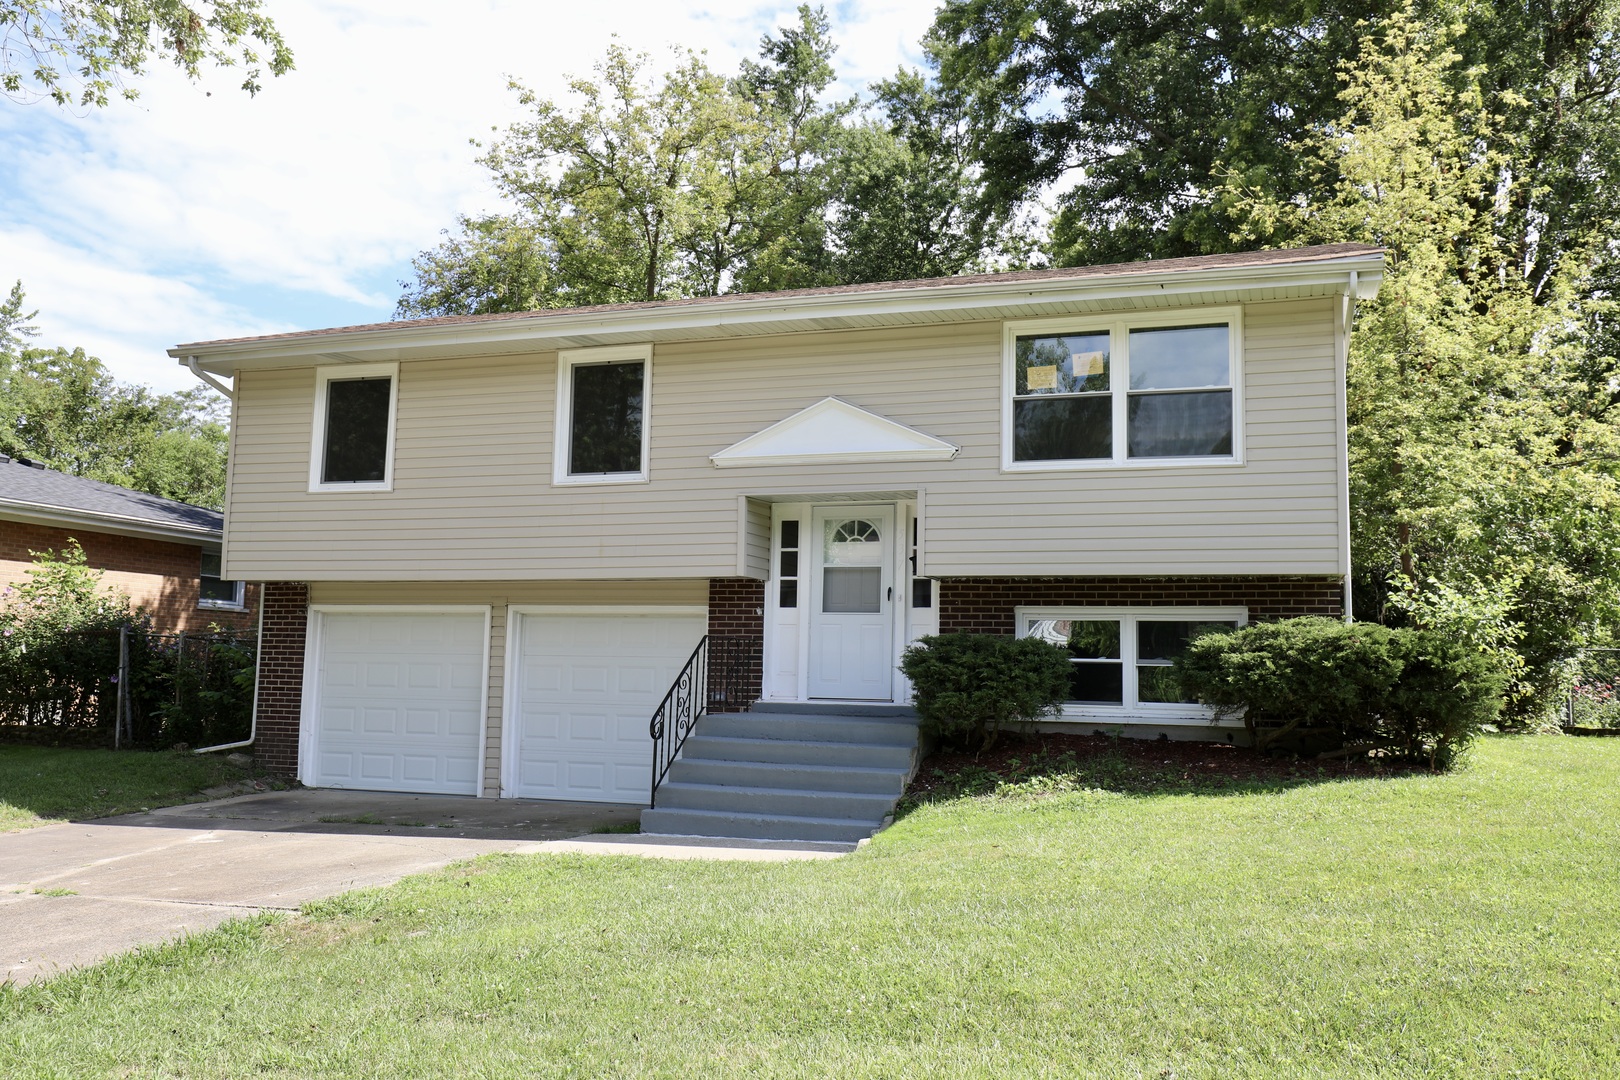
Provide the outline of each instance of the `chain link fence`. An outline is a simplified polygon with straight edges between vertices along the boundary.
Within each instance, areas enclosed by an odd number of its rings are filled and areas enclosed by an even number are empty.
[[[1568,730],[1612,730],[1620,732],[1620,649],[1589,649],[1582,652],[1576,660],[1575,671],[1565,706],[1564,727]]]

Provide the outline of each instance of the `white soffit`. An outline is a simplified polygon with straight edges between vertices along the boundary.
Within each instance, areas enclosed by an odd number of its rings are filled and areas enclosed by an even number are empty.
[[[711,456],[710,461],[718,467],[925,461],[948,461],[958,453],[959,447],[836,398],[831,396]]]

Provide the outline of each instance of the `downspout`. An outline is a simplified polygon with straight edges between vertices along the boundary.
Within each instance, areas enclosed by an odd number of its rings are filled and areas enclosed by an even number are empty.
[[[218,391],[228,399],[234,401],[235,397],[234,389],[224,384],[211,374],[200,369],[196,356],[188,356],[184,364],[194,376]]]
[[[265,600],[264,583],[260,583],[260,592],[255,645],[255,680],[252,705],[250,715],[250,733],[246,740],[200,748],[193,751],[196,755],[236,749],[252,745],[256,738],[256,727],[259,698],[260,674],[259,669],[261,662]]]
[[[250,733],[246,740],[198,748],[192,752],[200,754],[236,749],[252,745],[255,740],[259,693],[258,667],[260,662],[259,651],[262,644],[265,598],[262,582],[259,600],[258,621],[255,645],[255,684],[250,719]],[[234,389],[224,384],[211,374],[200,369],[196,356],[188,356],[184,364],[192,374],[233,402],[235,398]]]
[[[1344,323],[1343,342],[1340,350],[1337,394],[1344,425],[1344,436],[1339,447],[1344,470],[1342,478],[1341,506],[1344,514],[1342,555],[1344,570],[1342,601],[1344,623],[1353,622],[1352,572],[1350,534],[1350,506],[1348,450],[1348,357],[1355,318],[1359,289],[1359,271],[1351,268],[1343,317]]]

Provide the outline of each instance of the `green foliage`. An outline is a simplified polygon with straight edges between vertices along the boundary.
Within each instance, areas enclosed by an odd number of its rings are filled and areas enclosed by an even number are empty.
[[[119,627],[140,625],[127,594],[101,588],[100,572],[89,567],[78,541],[72,541],[63,552],[34,552],[27,582],[0,590],[0,718],[30,727],[69,728],[111,725],[119,659]]]
[[[152,728],[146,741],[164,747],[182,744],[194,747],[242,741],[249,736],[256,670],[254,634],[217,630],[205,635],[183,635],[150,640],[143,661],[154,682],[151,696]]]
[[[101,572],[89,567],[82,549],[75,540],[63,552],[34,552],[26,583],[0,590],[0,721],[35,733],[110,732],[115,722],[122,629],[129,662],[127,686],[134,742],[147,746],[218,744],[245,739],[250,728],[255,668],[253,635],[220,631],[202,635],[160,635],[124,593],[101,586]]]
[[[1225,634],[1211,634],[1195,639],[1175,664],[1181,688],[1226,719],[1240,712],[1257,748],[1316,743],[1332,755],[1373,753],[1449,768],[1480,731],[1500,713],[1504,677],[1487,655],[1452,636],[1321,618],[1302,618],[1254,625]]]
[[[828,101],[834,49],[824,11],[803,5],[795,23],[761,40],[758,60],[745,60],[736,77],[723,77],[691,51],[676,49],[676,67],[658,79],[649,74],[647,57],[614,44],[589,78],[575,78],[567,108],[513,83],[530,117],[502,132],[482,156],[509,208],[467,217],[435,248],[418,254],[395,316],[414,317],[641,301],[943,275],[1028,256],[1027,236],[1013,214],[983,216],[976,211],[985,172],[965,153],[963,98],[908,70],[874,87],[872,101]]]
[[[1281,201],[1272,193],[1233,186],[1228,204],[1245,218],[1247,239],[1357,240],[1380,244],[1391,254],[1380,297],[1360,310],[1348,366],[1353,558],[1364,615],[1456,635],[1497,655],[1513,677],[1513,712],[1523,718],[1554,706],[1566,659],[1620,615],[1620,491],[1616,478],[1620,439],[1613,408],[1617,361],[1596,351],[1590,325],[1612,316],[1610,301],[1595,295],[1589,269],[1605,237],[1588,235],[1586,251],[1527,251],[1521,231],[1524,200],[1539,206],[1533,138],[1494,105],[1489,70],[1464,66],[1461,29],[1424,24],[1408,6],[1365,32],[1345,73],[1344,114],[1298,147],[1340,180],[1310,198]]]
[[[112,92],[132,101],[139,93],[123,80],[144,75],[147,63],[154,59],[170,61],[192,79],[199,79],[203,65],[245,68],[241,88],[251,95],[260,91],[264,65],[276,77],[293,69],[293,54],[257,0],[0,0],[0,91],[17,101],[30,102],[47,98],[62,106],[106,106]]]
[[[1030,723],[1052,713],[1068,696],[1070,668],[1067,651],[1034,638],[1014,639],[1000,636],[956,633],[924,637],[904,651],[899,668],[914,687],[914,700],[923,732],[948,742],[983,749],[993,745],[1000,731],[1010,726]]]
[[[0,309],[0,453],[33,460],[60,471],[218,510],[223,504],[228,432],[222,397],[205,387],[158,395],[145,386],[117,383],[101,361],[78,349],[24,347],[24,340],[33,333],[22,310],[23,295],[20,281]]]
[[[945,87],[969,97],[972,143],[992,182],[986,196],[1004,210],[1036,198],[1048,184],[1067,188],[1057,197],[1048,253],[1059,265],[1071,265],[1228,251],[1229,214],[1211,195],[1221,169],[1264,177],[1270,188],[1288,193],[1310,190],[1321,180],[1313,161],[1292,153],[1291,143],[1336,111],[1336,67],[1354,46],[1353,22],[1387,6],[1377,0],[1203,0],[1169,5],[1157,0],[1113,0],[1078,5],[1067,0],[961,0],[941,6],[930,38]]]

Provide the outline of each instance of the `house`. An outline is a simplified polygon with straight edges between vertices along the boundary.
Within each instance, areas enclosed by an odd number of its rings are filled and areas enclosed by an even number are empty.
[[[1338,246],[489,316],[447,317],[176,346],[170,354],[204,376],[234,378],[234,421],[223,553],[228,576],[267,584],[257,734],[259,759],[320,786],[646,803],[650,778],[648,721],[705,635],[746,643],[743,696],[755,724],[795,725],[807,713],[893,712],[909,699],[895,664],[906,643],[936,630],[1039,635],[1071,649],[1074,694],[1062,724],[1207,736],[1210,717],[1166,688],[1163,669],[1198,626],[1346,609],[1349,539],[1343,367],[1355,301],[1376,295],[1383,269],[1378,248]],[[858,766],[860,751],[816,767]]]
[[[211,625],[246,630],[255,626],[258,587],[224,577],[221,568],[222,515],[218,512],[105,483],[54,471],[27,459],[0,455],[0,587],[26,582],[36,552],[63,551],[76,541],[85,553],[88,566],[101,571],[101,583],[129,594],[135,604],[149,612],[156,630],[167,633],[206,631]]]

